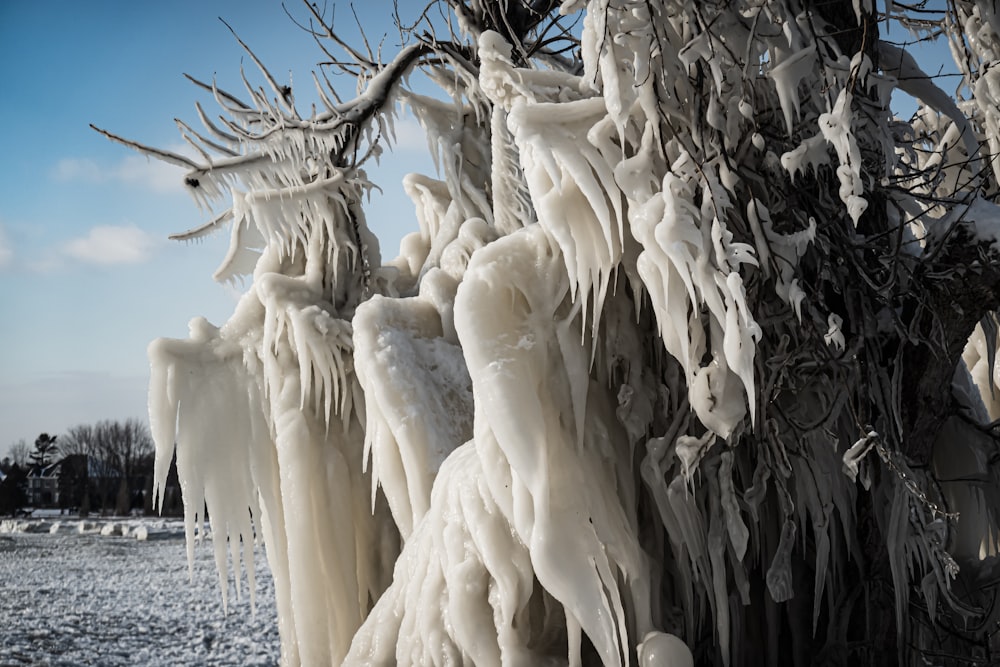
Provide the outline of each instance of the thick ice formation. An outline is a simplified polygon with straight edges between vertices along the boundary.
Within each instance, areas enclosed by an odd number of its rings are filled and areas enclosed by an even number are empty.
[[[694,657],[680,637],[694,638],[707,617],[724,654],[748,632],[739,610],[752,600],[748,570],[765,570],[768,596],[779,603],[794,595],[793,549],[809,537],[815,566],[813,625],[842,566],[830,544],[852,534],[855,486],[873,438],[837,442],[842,407],[813,385],[794,403],[762,383],[762,365],[788,363],[792,326],[811,330],[831,359],[858,342],[833,300],[809,301],[799,267],[826,221],[773,195],[767,179],[797,182],[832,164],[840,191],[822,209],[857,226],[869,205],[859,137],[888,136],[887,117],[859,113],[859,86],[891,91],[866,54],[841,53],[829,26],[782,3],[679,3],[670,11],[634,0],[590,0],[583,24],[579,68],[553,56],[533,66],[500,33],[479,30],[463,15],[477,60],[423,43],[408,47],[387,67],[366,69],[366,89],[355,101],[334,103],[320,87],[325,110],[302,119],[268,74],[275,99],[251,88],[252,106],[213,91],[234,120],[221,130],[203,116],[220,156],[196,166],[187,181],[199,198],[232,197],[232,208],[190,237],[229,223],[232,246],[216,277],[228,281],[253,272],[249,290],[222,328],[195,318],[188,341],[158,340],[151,345],[150,413],[161,489],[175,445],[190,541],[208,510],[219,569],[245,562],[253,591],[253,542],[263,537],[274,577],[285,664],[520,664],[691,665]],[[370,185],[359,164],[376,151],[376,130],[390,134],[395,101],[406,104],[425,128],[443,179],[411,174],[404,180],[420,229],[403,239],[400,256],[384,266],[359,204]],[[906,56],[887,46],[880,51],[899,75],[923,77],[899,86],[922,95],[957,124],[929,116],[918,121],[953,152],[959,135],[970,154],[969,130]],[[923,198],[939,186],[931,181],[894,195],[896,221],[916,238],[956,220]],[[401,75],[431,52],[460,66],[431,72],[453,100],[446,102],[401,90]],[[895,153],[887,143],[887,174],[908,175],[931,164],[966,175],[960,155]],[[769,405],[775,401],[812,426],[788,441]],[[981,237],[999,237],[993,206],[972,199]],[[966,354],[976,382],[990,382],[978,338]],[[757,357],[768,317],[775,357]],[[749,432],[759,435],[760,453],[739,443]],[[904,493],[891,505],[898,522],[909,502]],[[777,521],[758,526],[766,502]],[[853,2],[859,21],[872,3]],[[760,108],[774,118],[763,129]]]

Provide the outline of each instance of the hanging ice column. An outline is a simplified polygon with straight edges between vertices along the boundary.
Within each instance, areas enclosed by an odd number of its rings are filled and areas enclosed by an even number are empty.
[[[628,617],[633,617],[642,637],[649,628],[648,577],[635,534],[635,518],[625,514],[619,485],[627,476],[629,453],[622,427],[617,423],[608,390],[590,382],[588,350],[580,344],[581,315],[569,302],[568,281],[562,261],[540,227],[532,226],[482,248],[473,256],[455,299],[456,327],[472,380],[475,408],[474,439],[447,457],[434,483],[429,508],[417,522],[396,565],[393,582],[356,637],[349,664],[426,664],[443,655],[472,664],[534,662],[564,652],[567,639],[570,662],[578,660],[583,630],[608,665],[625,664],[632,649]],[[365,304],[364,311],[386,308],[390,302],[384,299]]]
[[[240,543],[251,545],[256,535],[264,535],[277,594],[283,661],[287,664],[332,664],[341,661],[355,632],[383,588],[396,551],[396,534],[381,503],[373,511],[370,480],[363,472],[363,399],[354,373],[351,316],[375,278],[367,267],[378,264],[378,251],[358,206],[365,184],[362,172],[332,164],[320,167],[315,156],[332,155],[343,146],[351,128],[334,120],[310,123],[311,132],[289,130],[259,141],[247,141],[245,156],[198,172],[197,187],[220,190],[227,184],[243,183],[249,192],[232,191],[232,209],[216,221],[230,220],[233,242],[220,275],[233,275],[242,266],[253,265],[253,281],[230,320],[218,330],[201,320],[192,323],[192,337],[186,341],[156,340],[150,347],[151,366],[150,415],[158,451],[157,488],[162,488],[175,441],[189,538],[204,517],[203,502],[211,521],[222,582],[227,538],[238,568]],[[246,561],[252,574],[252,550],[245,548]]]
[[[592,166],[571,156],[584,154],[597,165],[605,159],[597,149],[558,140],[552,153],[524,155],[525,114],[500,107],[520,95],[534,95],[533,83],[567,96],[565,108],[543,109],[548,115],[593,124],[601,112],[602,99],[572,93],[580,79],[555,73],[509,72],[509,48],[493,33],[480,39],[481,84],[512,133],[492,135],[493,181],[504,180],[506,197],[494,199],[490,218],[530,223],[535,212],[514,183],[524,168],[533,202],[540,202],[537,222],[495,241],[482,232],[481,220],[469,220],[424,256],[419,296],[398,300],[376,298],[362,305],[355,320],[356,360],[368,399],[372,461],[406,541],[390,585],[355,638],[347,664],[426,664],[444,659],[463,664],[531,664],[562,658],[578,665],[585,633],[604,665],[628,664],[637,651],[648,665],[669,664],[672,655],[691,660],[684,645],[656,632],[643,650],[636,647],[652,628],[649,565],[639,547],[630,437],[618,417],[618,387],[612,388],[601,367],[613,356],[609,347],[633,336],[595,338],[603,311],[613,332],[629,327],[626,301],[604,306],[610,275],[621,254],[621,211],[610,212],[600,191],[614,180],[605,161],[604,183],[585,179]],[[439,433],[437,442],[459,443],[439,430],[411,418],[432,406],[429,397],[409,387],[438,389],[427,369],[454,377],[455,362],[467,364],[475,407],[472,440],[452,451],[438,470],[427,450],[427,431]],[[421,223],[425,229],[444,230],[453,205],[445,193],[428,185],[415,190],[423,216],[441,216]],[[426,362],[433,336],[451,341],[451,312],[462,360],[439,348],[436,366]],[[565,160],[558,184],[536,192],[541,168]],[[446,261],[471,244],[476,250],[466,262]],[[628,358],[642,356],[632,348],[613,352]],[[580,240],[569,257],[562,244]],[[451,413],[465,420],[464,405]],[[434,477],[430,495],[425,492],[428,477]],[[521,148],[520,165],[509,162]],[[517,146],[501,144],[505,137],[519,142]],[[404,364],[400,350],[412,350]]]

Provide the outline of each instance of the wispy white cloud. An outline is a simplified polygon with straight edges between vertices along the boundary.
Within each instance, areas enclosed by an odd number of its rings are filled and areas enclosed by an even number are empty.
[[[130,155],[125,157],[114,172],[114,179],[127,184],[137,185],[159,193],[178,193],[183,192],[184,169],[164,162],[135,155]]]
[[[144,263],[149,257],[153,244],[153,238],[146,232],[133,225],[121,226],[102,225],[91,228],[86,236],[71,240],[62,247],[63,254],[82,262],[101,265]]]
[[[78,181],[90,183],[95,183],[105,179],[105,174],[101,168],[95,161],[87,159],[71,158],[64,158],[59,160],[51,173],[52,177],[58,181]]]
[[[116,163],[108,165],[102,165],[92,159],[67,157],[59,160],[50,172],[52,178],[61,182],[79,182],[95,184],[104,183],[117,183],[140,188],[162,194],[179,193],[183,191],[183,179],[184,169],[161,161],[138,155],[126,155]],[[182,154],[190,153],[185,147],[172,146],[167,149]]]
[[[13,259],[13,250],[2,225],[0,225],[0,270],[10,265]]]
[[[418,121],[410,116],[404,116],[397,119],[393,124],[395,139],[392,143],[393,149],[399,151],[427,151],[427,145],[426,133]]]

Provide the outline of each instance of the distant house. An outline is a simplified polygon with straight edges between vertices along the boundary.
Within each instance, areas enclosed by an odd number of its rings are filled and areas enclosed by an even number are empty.
[[[45,466],[33,466],[29,471],[26,478],[27,486],[27,500],[29,505],[36,507],[52,507],[58,505],[59,497],[59,471],[61,461]]]
[[[56,508],[78,512],[83,515],[93,512],[105,513],[138,511],[153,512],[152,486],[153,462],[152,455],[144,457],[135,463],[132,474],[125,480],[118,468],[96,457],[83,454],[73,454],[47,466],[33,466],[28,470],[23,486],[25,500],[24,505],[36,508]],[[183,507],[175,464],[173,460],[164,487],[160,490],[163,496],[163,514],[179,514]]]
[[[34,466],[29,470],[26,480],[27,501],[29,505],[41,508],[75,508],[94,503],[103,507],[105,503],[103,496],[109,493],[107,489],[116,489],[121,474],[113,467],[94,457],[83,454],[73,454],[46,466]]]

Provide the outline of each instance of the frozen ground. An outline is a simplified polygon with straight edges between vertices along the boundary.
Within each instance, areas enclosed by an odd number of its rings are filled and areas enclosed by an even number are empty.
[[[229,613],[225,616],[209,539],[196,546],[193,583],[189,579],[181,522],[160,520],[94,521],[61,521],[51,518],[16,523],[0,522],[0,666],[19,665],[172,665],[277,665],[279,652],[273,589],[262,548],[257,550],[257,611],[252,616],[244,576],[243,599],[237,603],[231,581]],[[146,530],[146,541],[134,537]],[[125,526],[130,536],[121,536]]]

